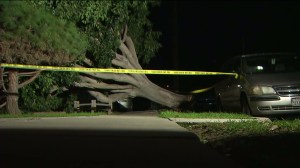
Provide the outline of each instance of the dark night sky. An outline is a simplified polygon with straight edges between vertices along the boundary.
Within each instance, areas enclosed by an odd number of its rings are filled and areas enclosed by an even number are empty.
[[[152,10],[152,20],[154,25],[154,29],[163,33],[160,40],[163,46],[160,50],[157,56],[146,69],[163,69],[186,70],[209,71],[219,71],[219,67],[227,58],[241,54],[245,54],[259,52],[299,52],[300,28],[300,4],[296,1],[217,1],[213,0],[208,2],[198,1],[162,1],[161,6]],[[177,90],[182,91],[192,90],[208,86],[215,82],[215,78],[211,76],[151,76],[150,79],[161,83],[173,85],[175,79],[179,79],[179,86]]]

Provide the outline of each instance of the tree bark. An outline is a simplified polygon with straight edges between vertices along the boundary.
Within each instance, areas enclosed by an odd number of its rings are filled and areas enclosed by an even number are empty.
[[[19,109],[18,102],[19,95],[18,94],[18,71],[16,70],[10,70],[8,74],[9,82],[9,86],[7,96],[7,105],[6,105],[8,113],[14,115],[21,114],[21,110]]]
[[[39,76],[42,70],[38,70],[33,72],[26,72],[18,73],[20,72],[16,69],[11,69],[7,72],[9,73],[4,73],[4,71],[2,68],[0,73],[1,77],[0,83],[1,85],[0,89],[1,93],[6,93],[6,95],[1,95],[0,94],[0,98],[2,98],[2,96],[5,98],[6,96],[6,102],[1,102],[0,107],[1,108],[5,106],[6,106],[7,112],[10,114],[20,114],[21,112],[20,108],[19,110],[18,102],[19,96],[18,89],[19,89],[32,82]],[[3,74],[7,74],[8,78],[8,89],[5,88],[5,85],[3,79]],[[21,83],[19,83],[19,76],[29,76],[29,78]]]
[[[192,97],[191,95],[180,95],[160,87],[149,80],[145,74],[123,74],[101,73],[81,73],[80,82],[75,84],[75,86],[80,87],[84,87],[88,89],[93,89],[88,93],[101,102],[114,102],[129,97],[143,97],[162,105],[174,109],[178,109],[182,103],[191,101]],[[138,60],[137,54],[131,37],[127,35],[127,26],[120,40],[120,44],[119,49],[121,53],[116,53],[116,57],[112,61],[112,65],[120,68],[129,69],[142,69],[142,68]],[[118,84],[109,84],[103,83],[107,80],[111,80],[120,83]],[[89,66],[93,66],[91,60],[86,59],[84,62]],[[109,95],[102,94],[101,90],[109,91]],[[102,79],[100,84],[97,79]]]
[[[5,95],[6,90],[4,86],[4,83],[3,78],[4,72],[3,68],[0,68],[0,108],[1,108],[5,106],[6,106],[6,102],[3,102],[4,98],[6,101],[6,93]]]
[[[3,70],[0,66],[0,93],[3,89],[4,90],[3,84],[4,84],[3,78],[3,74],[4,74]],[[0,96],[1,98],[1,94]]]

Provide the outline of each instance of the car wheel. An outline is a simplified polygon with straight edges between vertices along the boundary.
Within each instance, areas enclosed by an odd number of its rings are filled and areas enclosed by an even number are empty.
[[[247,96],[242,96],[241,105],[242,111],[243,113],[248,115],[252,115],[252,113],[248,103],[248,101],[246,97]]]

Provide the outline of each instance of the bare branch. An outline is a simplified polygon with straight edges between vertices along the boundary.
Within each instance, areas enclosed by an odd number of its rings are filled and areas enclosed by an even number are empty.
[[[134,45],[130,37],[129,36],[125,39],[127,39],[129,46],[129,48],[125,45],[122,41],[119,47],[120,51],[125,54],[127,59],[129,62],[131,66],[126,68],[127,69],[142,69],[142,68],[138,61],[138,58],[137,58],[135,50]],[[137,79],[141,79],[141,77],[147,79],[148,81],[148,79],[145,74],[141,74],[138,76],[142,76],[140,77],[134,77]],[[119,63],[114,61],[116,60],[113,60],[114,62],[112,62],[116,64]],[[116,54],[116,58],[117,57],[121,55]],[[121,64],[120,64],[118,65],[123,65]],[[130,48],[131,48],[131,50],[129,49]],[[133,54],[132,52],[133,50]]]
[[[137,56],[135,47],[133,42],[130,36],[127,36],[125,43],[126,43],[129,50],[132,54],[133,58],[138,62],[138,57]],[[142,69],[141,65],[140,68]]]
[[[112,64],[125,69],[134,69],[134,68],[130,62],[129,62],[127,58],[122,55],[116,53],[116,58],[112,60]]]
[[[97,78],[109,80],[113,80],[118,82],[127,83],[134,85],[138,85],[138,82],[131,76],[126,74],[122,74],[106,73],[96,73],[82,72],[82,74],[84,74]],[[83,66],[77,65],[74,66],[78,67],[82,67]]]
[[[80,76],[80,78],[82,82],[78,83],[79,82],[75,82],[74,85],[77,87],[86,87],[92,89],[129,89],[133,87],[130,85],[123,85],[113,84],[109,84],[102,82],[98,82],[97,80],[90,78],[86,76]]]
[[[20,84],[19,84],[18,88],[21,88],[28,84],[30,84],[32,82],[38,77],[42,70],[39,70],[35,72],[34,76],[31,77],[27,80]]]
[[[124,99],[128,97],[128,93],[115,93],[117,94],[112,94],[108,96],[109,98],[112,102],[116,102],[116,101]]]
[[[56,86],[55,86],[54,85],[50,91],[50,95],[51,94],[58,90],[59,89],[60,89],[60,87]],[[61,87],[62,91],[68,91],[69,89],[65,87],[62,87],[62,89]]]
[[[99,101],[105,103],[112,103],[111,99],[110,99],[106,96],[100,92],[94,91],[90,91],[92,90],[88,91],[88,93],[92,96],[98,100],[96,101]]]
[[[121,35],[121,41],[124,42],[125,42],[127,35],[128,27],[126,24]]]
[[[113,93],[129,93],[133,91],[133,89],[131,88],[129,89],[117,89],[110,91]]]
[[[134,97],[141,96],[141,93],[139,89],[135,88],[132,88],[128,89],[119,89],[118,91],[118,89],[110,91],[113,93],[127,93],[130,97]]]
[[[117,101],[120,100],[127,98],[129,94],[127,93],[120,93],[112,94],[108,96],[106,96],[100,92],[94,91],[88,91],[90,94],[91,95],[97,99],[97,101],[105,103],[112,103]]]
[[[112,64],[119,67],[126,69],[134,69],[134,68],[130,63],[126,57],[117,53],[116,54],[116,58],[112,60]],[[142,80],[140,79],[146,75],[142,74],[131,74],[131,75],[127,75],[129,77],[127,78],[131,78],[130,76],[137,80]],[[101,73],[102,75],[99,75],[95,78],[108,79],[107,77],[111,77],[111,75],[104,75],[106,73]],[[84,62],[88,65],[92,65],[91,60],[87,59],[85,59]],[[76,65],[78,67],[82,67],[84,66]],[[114,79],[108,78],[110,79],[108,80],[116,80]],[[122,75],[120,74],[114,74],[117,75]],[[122,76],[126,75],[127,74],[122,74],[124,75]],[[118,81],[121,82],[125,82],[123,81]],[[93,75],[92,75],[92,76],[96,77]],[[128,79],[131,80],[133,80],[132,79]],[[92,74],[87,74],[90,75]],[[107,72],[106,74],[108,74]],[[103,77],[100,77],[101,76]]]
[[[130,63],[133,65],[134,69],[142,69],[140,65],[136,63],[138,62],[136,61],[135,60],[135,59],[130,51],[127,47],[122,41],[119,47],[120,50],[124,53],[125,53],[126,56]]]
[[[0,107],[1,108],[5,107],[7,103],[5,102],[1,104]]]
[[[134,68],[130,62],[129,62],[127,58],[122,55],[116,53],[116,58],[112,60],[112,64],[125,69],[134,69]],[[143,74],[131,74],[132,78],[133,76],[137,81],[141,80],[145,80],[143,78],[147,77]]]
[[[84,63],[85,63],[90,66],[94,65],[93,64],[91,60],[87,58],[84,59]]]
[[[30,76],[37,75],[35,74],[44,70],[37,70],[39,71],[25,72],[19,72],[18,75],[21,76]]]
[[[2,90],[7,91],[7,90],[5,86],[3,77],[4,75],[4,68],[0,68],[0,90],[2,87]]]
[[[126,59],[127,58],[123,55],[116,53],[116,58],[114,58],[121,61]]]

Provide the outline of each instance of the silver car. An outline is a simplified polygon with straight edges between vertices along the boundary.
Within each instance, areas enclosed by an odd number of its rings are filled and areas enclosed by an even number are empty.
[[[229,76],[217,83],[215,87],[215,92],[218,106],[221,111],[241,111],[247,114],[255,116],[267,116],[281,114],[285,114],[300,113],[300,58],[297,54],[283,53],[263,53],[259,54],[243,55],[232,58],[222,66],[222,71],[229,72],[234,72],[238,74],[238,76]]]

